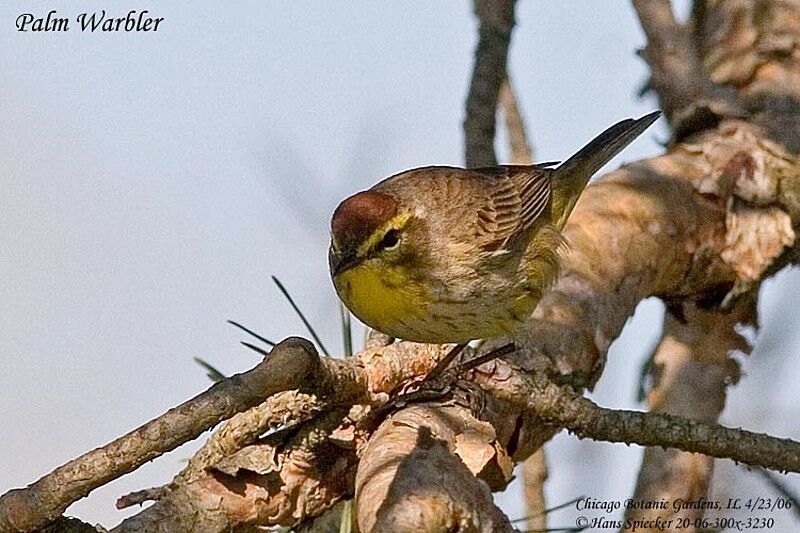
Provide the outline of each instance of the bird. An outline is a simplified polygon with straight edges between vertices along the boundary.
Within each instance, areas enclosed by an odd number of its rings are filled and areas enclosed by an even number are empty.
[[[362,323],[391,337],[420,343],[464,344],[477,339],[512,335],[528,318],[557,275],[565,241],[561,232],[586,184],[594,173],[647,129],[661,114],[657,111],[639,118],[623,120],[606,129],[564,162],[465,169],[451,166],[429,166],[403,171],[343,200],[332,214],[329,267],[335,290],[344,304]]]

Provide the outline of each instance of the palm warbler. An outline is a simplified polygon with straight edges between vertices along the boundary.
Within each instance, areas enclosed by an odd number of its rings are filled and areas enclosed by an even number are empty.
[[[464,343],[474,339],[513,334],[517,326],[528,318],[557,273],[562,240],[560,232],[587,182],[596,171],[643,132],[661,115],[658,111],[637,119],[628,119],[611,126],[557,168],[556,163],[471,169],[440,166],[423,167],[402,172],[344,200],[333,213],[329,265],[336,291],[348,308],[365,324],[388,335],[412,341],[432,343]]]

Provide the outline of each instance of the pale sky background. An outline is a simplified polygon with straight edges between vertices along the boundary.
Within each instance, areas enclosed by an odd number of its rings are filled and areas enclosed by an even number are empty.
[[[329,215],[342,198],[402,169],[429,164],[460,164],[463,160],[461,122],[477,33],[469,2],[80,2],[11,0],[0,4],[0,353],[0,493],[31,482],[76,455],[103,444],[205,389],[210,383],[191,357],[199,354],[229,374],[245,370],[258,360],[237,342],[245,337],[224,322],[233,318],[274,339],[306,332],[268,277],[280,276],[329,346],[340,352],[337,303],[325,266]],[[644,40],[628,2],[550,2],[520,1],[509,64],[539,161],[563,159],[612,122],[651,111],[657,103],[634,96],[647,71],[634,52]],[[752,356],[743,361],[744,380],[731,390],[724,423],[800,439],[798,392],[800,340],[796,308],[800,277],[796,269],[766,283],[761,304],[762,331]],[[634,446],[591,443],[562,434],[546,447],[552,473],[546,489],[553,505],[581,495],[621,500],[631,495],[641,450]],[[612,348],[609,365],[592,397],[607,406],[635,408],[636,375],[662,321],[662,305],[648,300]],[[131,9],[147,9],[165,20],[156,34],[21,33],[14,31],[14,19],[24,11],[44,16],[51,8],[68,17],[103,7],[119,17]],[[200,443],[196,441],[99,490],[71,507],[68,513],[110,526],[132,513],[115,511],[113,501],[127,492],[167,482]],[[744,498],[776,495],[756,476],[721,460],[715,485]],[[663,120],[609,165],[657,154],[667,135]],[[516,483],[497,498],[512,518],[523,516]],[[798,530],[791,512],[776,513],[774,532]],[[578,513],[573,508],[554,515],[551,527],[572,525]],[[800,491],[799,475],[783,478]],[[501,161],[507,152],[500,138]]]

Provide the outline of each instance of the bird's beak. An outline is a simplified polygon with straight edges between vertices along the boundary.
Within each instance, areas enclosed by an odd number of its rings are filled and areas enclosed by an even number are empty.
[[[330,251],[329,258],[329,264],[332,277],[335,277],[360,263],[360,259],[356,257],[356,253],[338,253],[332,250]]]

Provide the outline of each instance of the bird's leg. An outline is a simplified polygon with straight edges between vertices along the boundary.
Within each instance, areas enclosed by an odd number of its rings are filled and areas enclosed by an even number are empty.
[[[371,422],[381,420],[387,415],[412,403],[439,400],[450,394],[452,385],[459,376],[480,366],[485,363],[513,352],[516,348],[515,343],[508,343],[477,357],[449,369],[450,364],[465,348],[467,344],[460,344],[451,349],[447,354],[419,384],[415,390],[399,394],[391,398],[384,404],[374,409],[367,417]]]
[[[503,345],[477,357],[453,367],[450,372],[448,368],[453,359],[464,350],[466,344],[460,344],[454,347],[428,374],[423,380],[421,384],[431,383],[444,378],[445,381],[449,381],[462,374],[478,367],[485,363],[512,353],[517,348],[513,342]],[[452,374],[449,380],[444,374]],[[425,387],[422,384],[420,388]]]
[[[424,379],[425,382],[429,382],[434,380],[441,376],[455,358],[464,350],[467,345],[466,342],[455,346],[448,352],[444,358],[440,360],[432,370],[428,373]]]
[[[451,380],[440,380],[454,359],[463,351],[468,344],[464,343],[455,345],[418,384],[416,388],[408,392],[403,392],[391,397],[387,402],[373,409],[366,419],[371,423],[382,419],[390,413],[415,402],[438,400],[447,395],[450,391],[449,383],[444,383],[439,381],[453,381]]]
[[[455,369],[456,375],[458,375],[478,367],[485,363],[512,353],[517,349],[513,342],[505,344],[482,355],[474,358],[461,364]]]

